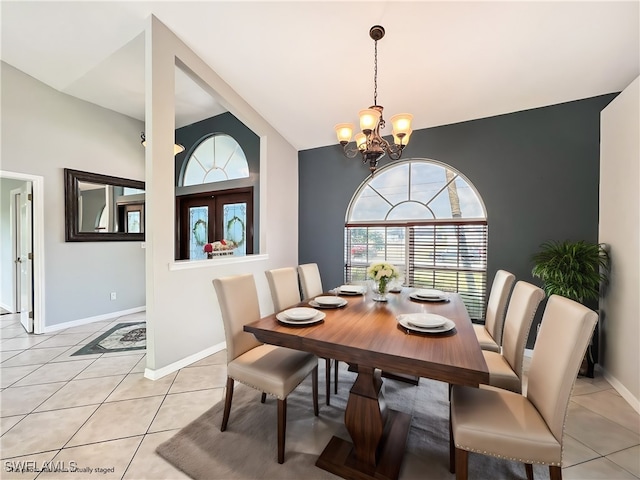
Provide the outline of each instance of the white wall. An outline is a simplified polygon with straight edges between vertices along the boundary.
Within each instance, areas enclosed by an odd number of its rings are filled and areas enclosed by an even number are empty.
[[[607,378],[635,409],[640,413],[640,232],[640,76],[610,103],[601,114],[600,222],[599,227],[599,241],[610,245],[611,263],[611,278],[607,293],[600,303],[601,317],[600,330],[601,334],[602,364]]]
[[[3,62],[1,72],[2,95],[1,102],[2,170],[40,176],[44,177],[45,295],[45,328],[144,306],[145,302],[144,252],[139,242],[96,242],[66,243],[64,239],[64,192],[63,169],[68,168],[140,180],[144,180],[144,152],[139,142],[139,135],[143,128],[141,122],[58,92],[9,65]],[[110,301],[111,291],[117,291],[117,300]]]
[[[146,163],[146,221],[147,243],[146,259],[147,339],[147,378],[158,378],[220,347],[224,341],[224,332],[217,299],[212,283],[213,278],[242,273],[253,273],[257,282],[262,314],[271,313],[273,308],[264,270],[297,264],[298,254],[298,164],[297,151],[288,143],[214,72],[156,18],[151,17],[146,35],[146,130],[147,136]],[[199,84],[261,138],[260,193],[260,254],[241,258],[174,262],[173,223],[175,203],[172,193],[175,183],[175,170],[172,150],[174,130],[174,81],[176,60],[199,79]]]
[[[10,210],[11,204],[11,190],[22,187],[26,182],[20,180],[0,178],[0,306],[12,312],[15,312],[14,277],[14,264],[13,241],[11,236],[13,215]]]

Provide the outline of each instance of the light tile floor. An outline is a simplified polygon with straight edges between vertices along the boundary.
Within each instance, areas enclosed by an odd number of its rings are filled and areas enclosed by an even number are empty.
[[[215,354],[156,381],[144,379],[145,355],[138,351],[72,357],[72,353],[116,324],[145,318],[141,313],[43,335],[26,335],[15,315],[0,315],[0,456],[2,460],[0,479],[92,478],[119,479],[183,479],[187,477],[154,453],[155,448],[222,398],[226,375],[226,352]],[[595,378],[578,378],[571,402],[566,431],[563,476],[565,480],[605,479],[614,480],[640,479],[640,417],[597,372]],[[70,463],[95,469],[91,475],[78,473],[18,473],[9,471],[19,465],[41,468],[45,462],[69,468]],[[288,431],[287,443],[296,442],[296,428]],[[411,478],[412,467],[405,465],[403,479]],[[98,475],[96,467],[106,470]]]

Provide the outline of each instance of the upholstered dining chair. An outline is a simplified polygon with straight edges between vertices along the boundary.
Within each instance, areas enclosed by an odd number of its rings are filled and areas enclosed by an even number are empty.
[[[533,480],[533,463],[548,465],[551,480],[562,480],[563,435],[569,400],[580,366],[597,320],[597,314],[575,301],[552,294],[547,303],[528,372],[528,383],[526,395],[499,389],[481,389],[463,386],[454,386],[451,393],[450,414],[450,471],[456,474],[456,480],[466,480],[468,475],[468,452],[475,452],[525,463],[527,479]]]
[[[321,277],[317,263],[303,264],[298,266],[298,271],[303,299],[310,299],[322,294],[324,292]],[[331,359],[326,358],[326,382],[327,386],[326,395],[326,404],[330,406],[330,389],[331,367]],[[338,394],[338,372],[339,362],[335,359],[334,366],[334,393]]]
[[[278,312],[297,304],[301,301],[300,294],[300,290],[298,280],[298,274],[295,267],[286,267],[282,268],[265,271],[268,282],[274,307],[275,312]]]
[[[314,414],[318,416],[318,364],[316,355],[287,348],[263,344],[251,334],[243,331],[244,324],[260,319],[258,296],[252,273],[222,278],[218,278],[213,280],[220,306],[224,326],[227,352],[227,375],[226,392],[221,431],[225,431],[229,420],[235,380],[262,392],[261,400],[264,404],[266,394],[277,396],[277,455],[278,463],[284,463],[286,427],[287,396],[310,374],[312,375],[312,390]]]
[[[482,350],[486,350],[500,352],[502,341],[504,321],[510,293],[515,282],[515,276],[511,273],[504,270],[498,270],[494,278],[488,300],[487,305],[484,325],[478,324],[474,324],[473,326]]]
[[[523,281],[518,281],[515,286],[509,302],[504,325],[502,352],[486,351],[482,352],[486,361],[490,378],[489,382],[491,386],[502,388],[518,393],[522,392],[522,376],[525,347],[532,322],[538,307],[545,295],[543,290],[536,286]]]
[[[300,302],[300,290],[297,270],[293,267],[286,267],[270,270],[265,272],[268,282],[275,311],[278,312],[290,307]],[[330,405],[331,360],[325,357],[325,378],[326,388],[325,392],[326,404]]]
[[[324,292],[318,266],[316,263],[311,263],[307,264],[298,265],[298,273],[299,275],[303,298],[310,299],[316,296],[320,295]]]
[[[302,298],[310,299],[324,293],[322,286],[322,279],[320,276],[320,270],[317,263],[306,263],[302,265],[298,265],[298,275],[300,279],[300,286],[302,290]],[[327,388],[325,396],[327,405],[331,405],[331,358],[325,358],[325,376]],[[334,389],[334,393],[338,395],[338,362],[336,359],[334,367],[335,368],[333,381]]]

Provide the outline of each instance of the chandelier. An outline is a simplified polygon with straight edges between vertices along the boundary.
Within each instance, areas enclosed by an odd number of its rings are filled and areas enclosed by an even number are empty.
[[[370,28],[369,35],[374,41],[374,105],[359,112],[359,118],[361,132],[354,135],[355,147],[350,144],[353,131],[353,125],[348,123],[342,123],[335,126],[335,130],[339,141],[343,148],[345,155],[349,158],[353,158],[360,152],[364,164],[368,163],[370,171],[374,173],[378,165],[378,161],[386,154],[393,160],[397,160],[401,157],[403,149],[407,145],[412,132],[411,127],[412,115],[406,113],[394,115],[390,120],[393,128],[393,144],[380,136],[380,130],[385,128],[385,121],[383,117],[383,107],[377,104],[377,42],[385,36],[385,29],[378,24]]]
[[[185,149],[184,145],[178,144],[174,144],[174,156],[184,151]],[[141,131],[141,143],[145,148],[146,146],[146,140],[145,133]]]

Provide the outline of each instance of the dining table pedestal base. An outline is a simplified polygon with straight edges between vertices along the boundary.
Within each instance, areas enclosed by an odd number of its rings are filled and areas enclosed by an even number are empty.
[[[403,412],[387,409],[387,419],[381,441],[378,447],[378,460],[375,466],[365,465],[356,458],[354,447],[351,442],[335,436],[330,441],[316,462],[316,466],[346,479],[371,480],[397,480],[402,463],[411,422],[411,415]]]

